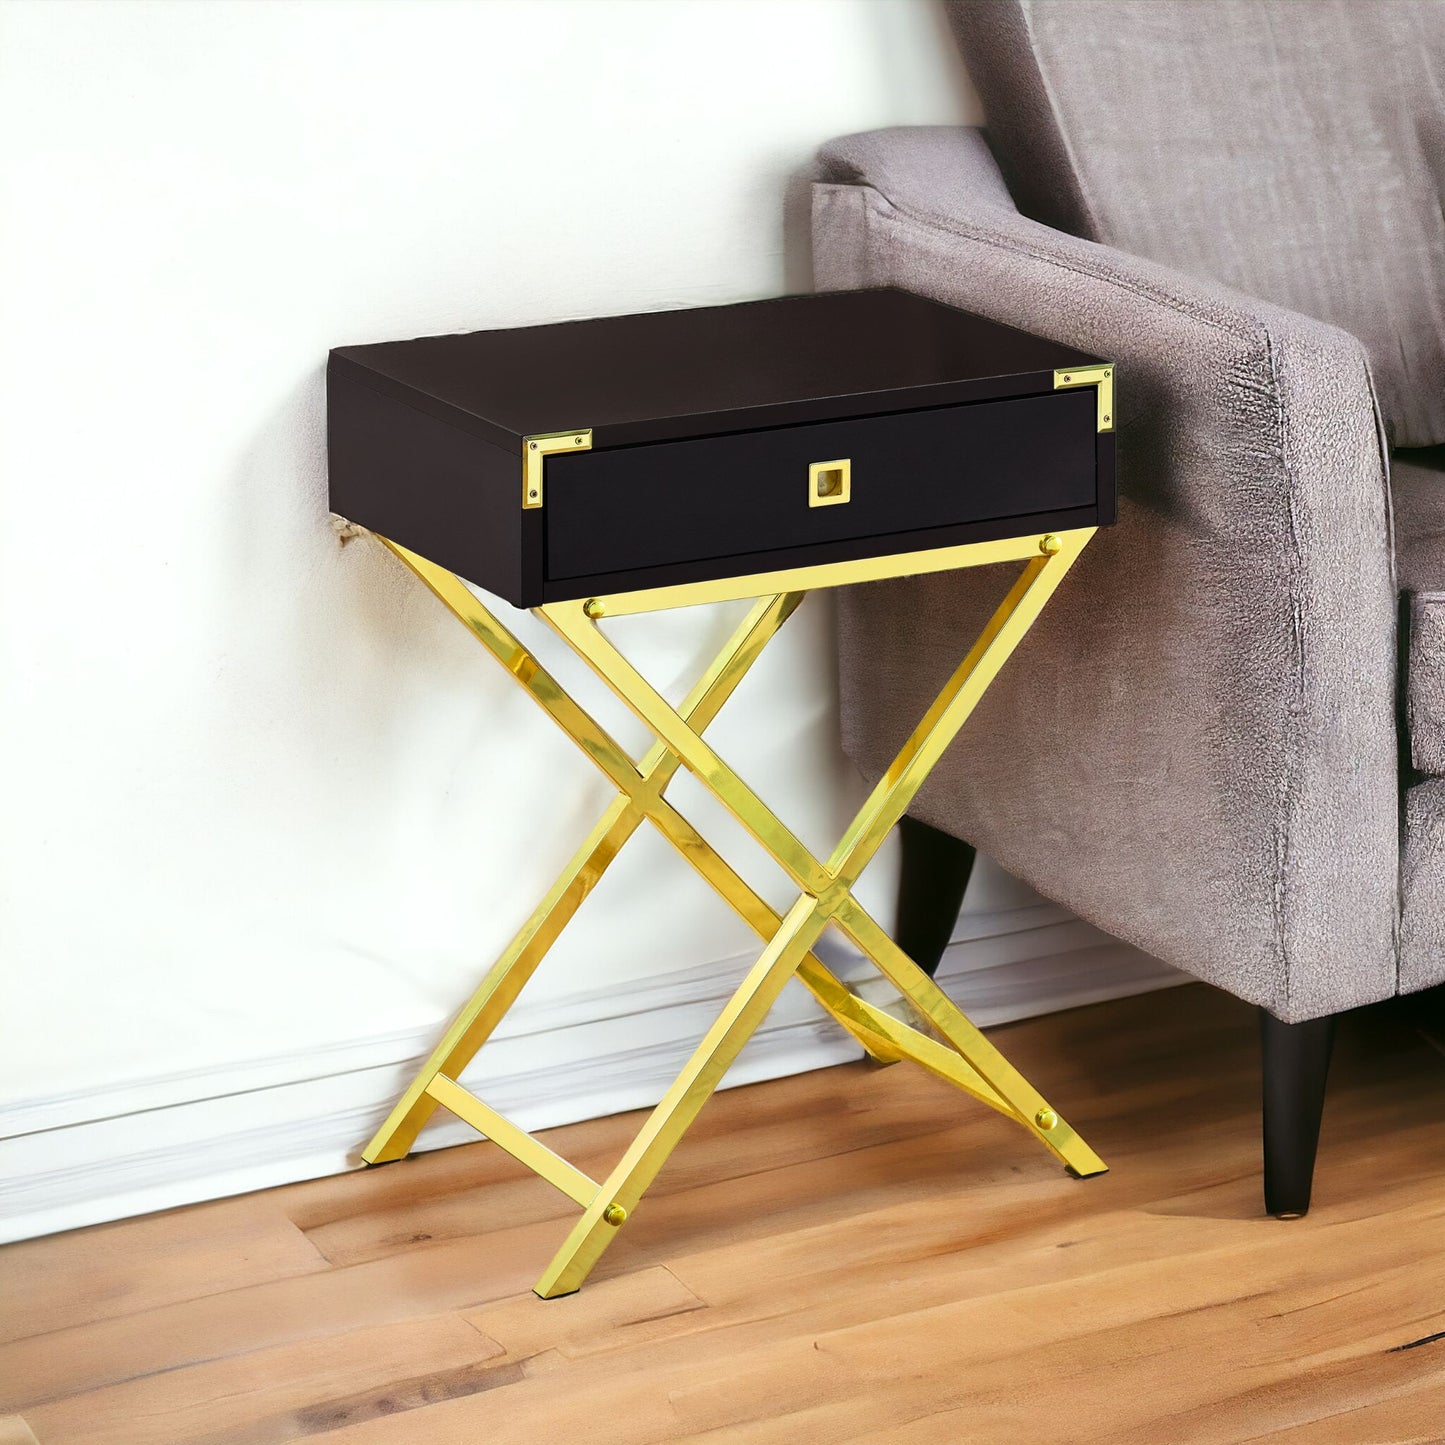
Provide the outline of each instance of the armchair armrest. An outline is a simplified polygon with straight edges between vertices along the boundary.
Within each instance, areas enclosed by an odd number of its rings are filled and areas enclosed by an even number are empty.
[[[1114,933],[1292,1022],[1394,993],[1399,811],[1395,723],[1395,595],[1386,466],[1365,351],[1347,332],[1032,221],[1017,212],[979,131],[935,127],[846,137],[824,148],[814,196],[814,253],[819,290],[893,284],[1117,360],[1120,524],[1101,532],[913,810],[920,817],[976,843],[1043,892]],[[930,679],[988,604],[987,583],[962,574],[856,590],[840,602],[845,744],[866,773],[876,773]]]

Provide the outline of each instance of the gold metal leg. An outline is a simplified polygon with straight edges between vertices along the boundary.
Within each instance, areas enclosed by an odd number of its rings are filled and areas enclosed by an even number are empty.
[[[438,1102],[427,1090],[438,1074],[456,1079],[510,1008],[545,955],[645,816],[630,794],[613,802],[460,1013],[361,1157],[370,1164],[405,1158]],[[682,713],[701,730],[711,722],[766,645],[801,602],[803,594],[786,594],[760,600],[751,610],[682,704]],[[384,539],[380,539],[465,621],[483,608],[457,578]],[[659,744],[650,750],[638,771],[639,782],[661,793],[676,772],[678,760]],[[522,649],[498,623],[488,629],[479,615],[472,629],[503,660],[515,659]],[[607,738],[608,752],[621,757],[621,750]]]
[[[848,580],[823,568],[755,579],[780,589],[759,600],[680,707],[670,706],[598,630],[596,618],[646,610],[649,593],[546,605],[536,610],[658,738],[639,765],[561,687],[456,577],[394,543],[384,541],[456,614],[611,781],[620,793],[459,1016],[363,1156],[374,1163],[403,1156],[438,1101],[471,1123],[583,1206],[585,1213],[535,1288],[544,1298],[575,1291],[614,1236],[790,977],[797,975],[827,1011],[878,1059],[911,1059],[1022,1125],[1078,1175],[1103,1172],[1103,1162],[851,896],[854,884],[1093,532],[1086,530],[1043,537],[1030,553],[1027,538],[949,550],[949,566],[1026,558],[1022,574],[825,862],[820,862],[700,736],[804,594],[798,584]],[[608,1179],[599,1186],[456,1084],[456,1077],[515,1000],[543,955],[645,817],[767,943],[763,953]],[[802,891],[782,919],[662,796],[679,765],[690,769],[766,848]],[[917,1007],[938,1037],[908,1027],[853,995],[810,950],[832,920]],[[683,588],[667,590],[670,606],[700,600]],[[919,554],[917,571],[938,569],[940,554]],[[747,580],[725,586],[740,597]]]
[[[800,897],[753,968],[723,1010],[599,1192],[598,1197],[558,1251],[534,1289],[542,1298],[549,1298],[575,1291],[628,1217],[748,1039],[753,1034],[825,924],[814,900]]]
[[[1107,1172],[1107,1165],[950,999],[854,900],[848,899],[833,917],[843,932],[859,946],[901,993],[905,994],[993,1093],[1007,1102],[1008,1112],[1080,1178]]]
[[[520,988],[642,817],[646,815],[689,863],[733,906],[766,943],[776,929],[780,918],[661,796],[680,763],[660,743],[649,751],[639,769],[596,720],[579,707],[488,609],[454,575],[385,538],[377,538],[409,567],[521,684],[624,796],[612,805],[622,837],[610,838],[610,853],[594,841],[608,820],[604,817],[471,1000],[362,1157],[372,1163],[404,1157],[436,1102],[425,1098],[426,1080],[441,1071],[455,1078],[485,1040]],[[801,602],[803,594],[794,592],[763,598],[753,607],[682,705],[680,713],[701,730],[718,712],[766,645]],[[451,1052],[451,1043],[462,1042],[463,1021],[483,1010],[496,977],[504,975],[508,958],[525,971],[506,1005],[465,1034],[464,1046]],[[834,1013],[876,1058],[877,1035]],[[545,919],[549,936],[538,952],[525,949],[539,919]],[[414,1127],[403,1142],[399,1127],[409,1110],[419,1111]],[[822,962],[810,958],[811,971],[826,975]],[[398,1131],[395,1148],[384,1147],[393,1129]]]
[[[439,1101],[427,1091],[438,1075],[456,1079],[511,1007],[540,962],[640,822],[640,815],[628,799],[620,798],[610,806],[544,898],[478,987],[361,1156],[373,1165],[405,1157]]]

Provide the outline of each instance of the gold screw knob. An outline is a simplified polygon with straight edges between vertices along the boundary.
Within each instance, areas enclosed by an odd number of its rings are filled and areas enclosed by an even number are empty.
[[[1070,375],[1066,375],[1062,378],[1065,383],[1069,383],[1072,379]]]
[[[603,1216],[606,1223],[614,1227],[619,1227],[625,1222],[628,1216],[625,1208],[619,1204],[613,1202],[605,1210]]]
[[[538,448],[538,444],[535,442],[531,442],[529,445],[531,450],[536,451]]]
[[[1038,1127],[1044,1131],[1052,1130],[1058,1123],[1058,1116],[1052,1109],[1044,1108],[1036,1113],[1035,1120]]]
[[[583,436],[578,436],[574,438],[574,445],[581,446],[583,442]]]
[[[1062,541],[1057,534],[1050,533],[1043,536],[1039,543],[1039,549],[1042,554],[1050,556],[1055,555],[1062,550]]]
[[[593,598],[586,601],[583,606],[584,615],[591,619],[599,618],[605,615],[605,604],[601,599]]]

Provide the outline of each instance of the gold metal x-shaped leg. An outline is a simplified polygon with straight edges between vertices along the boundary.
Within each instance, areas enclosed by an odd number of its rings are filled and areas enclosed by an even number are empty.
[[[1102,1161],[851,896],[852,887],[1091,534],[1083,531],[934,551],[872,565],[877,576],[1026,558],[1021,576],[826,861],[820,863],[703,739],[702,733],[810,587],[867,577],[869,563],[849,569],[813,568],[717,585],[715,595],[748,596],[778,583],[780,589],[759,599],[679,708],[669,705],[598,630],[597,618],[705,599],[693,588],[675,598],[658,591],[545,605],[537,611],[659,739],[639,765],[573,700],[457,577],[394,543],[380,539],[438,595],[617,787],[620,793],[471,998],[362,1156],[373,1164],[404,1157],[438,1102],[465,1119],[584,1207],[584,1214],[535,1288],[545,1298],[577,1289],[790,978],[797,975],[830,1014],[880,1060],[908,1057],[1024,1126],[1080,1176],[1104,1172]],[[610,1176],[599,1185],[459,1085],[456,1078],[500,1021],[570,918],[644,818],[653,824],[768,945]],[[803,891],[781,919],[662,796],[679,765],[690,769],[761,843]],[[853,995],[811,951],[829,921],[836,923],[913,1004],[939,1037],[913,1029]]]

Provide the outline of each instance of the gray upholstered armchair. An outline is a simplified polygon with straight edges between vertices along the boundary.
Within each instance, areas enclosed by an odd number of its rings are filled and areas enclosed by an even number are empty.
[[[1307,1209],[1333,1014],[1445,980],[1445,52],[1445,5],[1427,0],[1223,0],[1214,4],[965,0],[949,10],[986,109],[989,130],[911,129],[848,137],[826,147],[813,203],[817,288],[897,285],[1118,360],[1119,525],[1100,534],[916,803],[905,831],[902,940],[925,965],[937,963],[975,844],[1045,894],[1124,939],[1261,1007],[1264,1022],[1266,1204],[1274,1214]],[[957,633],[977,628],[1002,583],[983,572],[884,583],[847,594],[839,612],[846,748],[875,777],[955,661]]]

